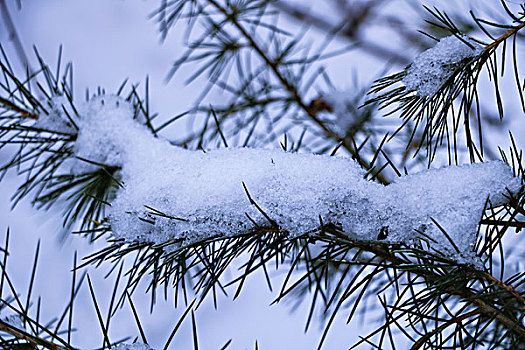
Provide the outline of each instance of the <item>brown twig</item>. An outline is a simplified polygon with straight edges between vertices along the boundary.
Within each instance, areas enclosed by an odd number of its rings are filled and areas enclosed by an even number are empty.
[[[1,104],[5,107],[17,113],[19,113],[23,116],[32,119],[38,120],[39,116],[36,114],[32,112],[30,112],[24,109],[19,107],[12,102],[4,98],[0,97],[0,104]]]
[[[69,350],[73,348],[69,347],[64,347],[53,343],[46,340],[30,334],[24,331],[20,330],[1,320],[0,321],[0,331],[10,334],[16,338],[21,340],[25,340],[31,344],[34,348],[38,345],[42,346],[47,349],[58,350]]]
[[[517,34],[517,32],[525,27],[525,22],[523,22],[509,30],[499,37],[485,48],[485,52],[488,54],[491,50],[497,47],[504,41],[513,35]]]
[[[422,336],[411,348],[411,350],[416,350],[420,348],[433,336],[437,334],[445,329],[451,325],[461,323],[463,320],[479,314],[481,310],[477,309],[462,315],[458,317],[455,317],[443,323],[441,326],[437,327],[432,331]]]
[[[501,288],[505,290],[509,293],[513,295],[515,299],[519,301],[522,305],[522,308],[525,313],[525,298],[518,293],[516,292],[515,288],[504,283],[495,278],[491,275],[485,272],[479,271],[479,275],[486,280],[493,283]]]

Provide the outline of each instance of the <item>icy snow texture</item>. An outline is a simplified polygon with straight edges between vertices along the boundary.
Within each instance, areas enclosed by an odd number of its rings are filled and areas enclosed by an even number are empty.
[[[330,223],[340,226],[350,237],[374,241],[381,230],[388,231],[387,240],[394,242],[410,242],[416,235],[415,230],[420,230],[438,242],[436,248],[454,253],[453,247],[430,218],[434,219],[448,232],[461,252],[470,252],[486,200],[489,195],[494,204],[504,204],[507,186],[512,193],[520,188],[519,181],[513,177],[511,169],[502,162],[482,163],[427,171],[404,177],[388,187],[363,179],[364,171],[352,159],[308,154],[287,153],[280,150],[230,148],[206,152],[185,150],[171,145],[164,139],[156,138],[142,125],[132,119],[132,109],[124,100],[114,97],[103,97],[92,101],[86,106],[75,151],[77,155],[97,162],[120,167],[124,188],[119,189],[111,207],[110,222],[114,236],[129,241],[135,240],[162,243],[174,238],[185,244],[218,235],[235,235],[248,232],[253,226],[246,214],[260,226],[269,226],[269,222],[257,208],[251,204],[243,186],[243,182],[251,196],[264,212],[282,228],[293,236],[319,229],[319,215],[325,224]],[[162,217],[151,212],[146,205],[167,215],[178,219]]]
[[[148,345],[149,344],[137,343],[129,344],[125,343],[121,343],[116,346],[112,347],[112,349],[119,350],[155,350]]]
[[[389,239],[402,241],[406,235],[406,229],[410,227],[419,229],[438,241],[445,249],[450,250],[450,245],[441,230],[428,219],[433,218],[451,237],[461,252],[469,252],[475,243],[475,234],[488,197],[494,206],[505,204],[510,193],[516,193],[520,188],[520,183],[513,175],[512,171],[508,165],[500,161],[492,162],[480,163],[430,170],[403,177],[385,189],[391,191],[390,195],[393,200],[402,201],[403,212],[394,235]]]
[[[479,55],[483,52],[483,48],[471,39],[464,37],[463,41],[456,36],[450,36],[440,40],[435,46],[421,53],[406,70],[407,74],[402,81],[408,90],[415,91],[421,96],[433,96],[445,82],[460,65],[463,60],[470,59]],[[464,41],[468,42],[470,46],[465,43]]]
[[[48,114],[41,114],[39,119],[33,124],[33,127],[45,130],[62,133],[75,133],[76,130],[64,111],[65,108],[71,117],[75,114],[70,109],[70,104],[65,96],[55,96],[48,100],[48,103],[45,107]]]

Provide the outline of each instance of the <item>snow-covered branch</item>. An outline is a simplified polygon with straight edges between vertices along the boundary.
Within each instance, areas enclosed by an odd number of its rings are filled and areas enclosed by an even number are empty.
[[[210,151],[192,151],[173,146],[166,140],[154,136],[140,120],[134,120],[132,105],[117,96],[101,96],[86,103],[80,114],[78,135],[73,152],[79,160],[69,164],[71,172],[82,173],[96,170],[102,165],[118,168],[121,184],[111,202],[109,221],[113,236],[130,242],[141,241],[160,244],[171,241],[189,244],[211,237],[243,234],[255,226],[273,225],[295,237],[319,229],[320,221],[337,226],[351,238],[363,240],[382,240],[409,243],[419,236],[429,237],[435,244],[435,249],[455,254],[457,259],[471,261],[478,225],[488,198],[495,207],[503,204],[520,189],[520,182],[513,175],[509,166],[500,161],[429,170],[400,178],[388,187],[365,179],[366,174],[354,160],[347,158],[285,152],[280,150],[229,148]],[[64,115],[50,115],[38,121],[39,126],[57,127],[60,117],[64,121],[63,128],[69,128]]]

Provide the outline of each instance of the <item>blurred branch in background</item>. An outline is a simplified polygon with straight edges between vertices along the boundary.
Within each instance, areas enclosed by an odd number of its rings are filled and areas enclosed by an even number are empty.
[[[334,13],[338,13],[340,18],[333,19],[303,8],[301,4],[293,4],[284,0],[277,0],[271,4],[280,11],[294,19],[303,25],[311,26],[329,35],[333,35],[348,40],[356,45],[356,48],[363,50],[366,53],[385,61],[389,61],[398,65],[404,66],[410,63],[409,57],[402,55],[399,51],[391,49],[381,44],[382,40],[375,42],[370,39],[364,39],[362,36],[363,31],[370,25],[386,24],[389,28],[400,32],[404,36],[410,35],[415,38],[415,35],[407,30],[400,18],[393,16],[384,17],[378,10],[387,2],[383,0],[367,1],[351,1],[331,0],[335,9]]]
[[[0,8],[1,16],[3,20],[3,25],[8,33],[9,39],[12,43],[16,53],[18,57],[19,62],[21,66],[26,68],[28,72],[33,72],[30,68],[30,63],[25,51],[24,46],[19,36],[10,14],[9,9],[6,3],[6,0],[0,0]],[[21,8],[20,0],[17,1],[19,9]]]

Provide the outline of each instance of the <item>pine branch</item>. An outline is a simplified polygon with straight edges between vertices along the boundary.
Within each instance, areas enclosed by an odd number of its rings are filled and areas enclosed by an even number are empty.
[[[306,103],[300,95],[296,87],[287,79],[284,76],[279,69],[279,62],[269,58],[264,51],[255,40],[237,20],[235,13],[229,13],[227,9],[222,6],[215,0],[205,0],[212,5],[226,17],[227,21],[231,22],[249,43],[251,48],[255,50],[260,57],[272,71],[279,81],[293,98],[298,105],[318,127],[322,129],[326,136],[336,141],[341,143],[344,148],[366,169],[371,169],[371,166],[364,161],[361,157],[358,157],[354,146],[351,141],[345,138],[342,139],[328,127],[318,118],[316,109]],[[376,178],[380,183],[387,184],[388,182],[380,172],[376,177]]]
[[[229,265],[246,250],[252,250],[253,254],[242,266],[246,267],[240,275],[224,285],[226,287],[240,282],[238,292],[247,276],[254,273],[273,260],[280,260],[280,264],[290,264],[290,273],[297,268],[297,263],[309,265],[304,276],[299,281],[305,282],[310,289],[323,288],[326,278],[333,279],[337,274],[324,274],[323,260],[336,265],[336,271],[342,271],[345,266],[352,266],[354,261],[357,265],[376,266],[395,271],[396,283],[403,283],[399,280],[404,274],[409,273],[421,278],[435,297],[446,295],[454,296],[467,305],[475,306],[475,311],[467,316],[452,318],[422,339],[416,344],[421,344],[447,328],[452,324],[475,316],[479,319],[500,324],[518,339],[523,339],[525,328],[505,309],[523,311],[523,296],[515,291],[515,288],[472,266],[460,264],[445,257],[415,248],[378,242],[350,240],[340,233],[325,226],[318,234],[291,239],[285,234],[268,229],[260,228],[256,232],[233,238],[218,237],[173,251],[162,258],[159,249],[150,245],[146,250],[153,250],[146,256],[143,245],[115,243],[112,251],[103,251],[90,257],[85,263],[97,263],[101,261],[119,259],[137,249],[143,257],[142,267],[134,266],[136,279],[131,285],[136,285],[141,278],[149,274],[148,270],[154,266],[157,271],[155,274],[162,277],[151,283],[166,283],[173,280],[175,288],[188,288],[181,284],[186,275],[202,276],[196,287],[202,301],[212,291]],[[325,245],[315,259],[305,255],[308,245],[317,242]],[[360,260],[347,260],[342,257],[355,255],[351,251],[373,254],[367,261]],[[285,289],[288,278],[284,282],[278,301],[298,289],[299,283]],[[350,294],[345,294],[339,303],[348,298]],[[186,266],[183,270],[175,269],[176,266]],[[479,289],[472,287],[477,283],[481,283]],[[332,292],[335,298],[338,287]],[[345,286],[341,279],[340,286]],[[487,286],[483,281],[490,282]],[[195,255],[195,251],[201,252]]]
[[[482,71],[487,70],[495,88],[495,95],[499,116],[503,119],[503,103],[499,86],[498,68],[496,57],[497,50],[503,42],[501,69],[503,75],[508,40],[512,38],[514,72],[516,84],[522,106],[525,111],[525,103],[519,78],[516,49],[518,33],[524,26],[523,20],[514,16],[502,1],[508,16],[518,25],[505,25],[480,19],[471,12],[476,26],[492,40],[489,45],[484,44],[482,53],[473,52],[471,57],[466,58],[459,62],[449,62],[453,69],[446,78],[440,86],[431,92],[419,91],[414,87],[406,84],[410,82],[417,69],[417,61],[403,71],[378,80],[371,89],[371,93],[379,95],[373,97],[366,103],[379,103],[382,109],[390,108],[389,114],[400,112],[400,117],[406,121],[413,120],[416,124],[416,130],[421,128],[425,139],[429,140],[426,147],[427,157],[430,163],[435,159],[436,151],[439,145],[446,142],[449,150],[449,164],[457,163],[459,158],[456,139],[459,132],[459,126],[464,125],[465,145],[471,161],[482,160],[484,151],[480,111],[480,99],[477,88],[478,80]],[[475,41],[461,35],[461,31],[447,14],[438,10],[425,8],[438,22],[429,23],[449,32],[469,47],[478,50]],[[478,124],[477,136],[479,140],[479,146],[475,144],[471,119]],[[496,37],[492,35],[487,27],[492,27],[498,30],[505,29],[504,33]],[[459,108],[454,107],[455,102],[459,103]],[[439,66],[442,62],[433,62]],[[403,124],[398,130],[403,129]]]
[[[31,112],[19,107],[12,102],[8,100],[1,97],[0,98],[0,103],[5,107],[13,111],[13,112],[21,114],[23,116],[28,118],[37,120],[38,119],[38,115],[32,112]]]
[[[512,36],[515,36],[519,31],[525,27],[525,22],[523,22],[518,25],[513,27],[504,33],[504,34],[497,38],[485,48],[485,50],[484,57],[486,61],[490,55],[491,51],[492,51],[498,47],[499,45],[503,43]]]
[[[404,66],[410,63],[407,57],[380,44],[367,40],[359,40],[358,33],[371,15],[377,15],[373,10],[382,3],[370,1],[361,6],[357,3],[351,4],[356,9],[345,9],[351,10],[345,17],[342,25],[337,26],[319,16],[305,10],[297,6],[293,6],[282,0],[278,0],[271,4],[284,13],[302,23],[306,23],[326,32],[331,35],[339,36],[356,43],[357,47],[367,53],[378,58],[391,60],[394,63]],[[390,19],[392,23],[399,24],[399,20],[393,16]]]
[[[97,146],[113,146],[107,153],[83,157],[77,148],[86,120],[94,115],[80,115],[73,100],[71,84],[65,83],[72,73],[54,74],[37,53],[41,68],[38,77],[46,80],[47,88],[41,86],[34,75],[20,80],[5,61],[0,64],[6,82],[0,85],[0,145],[17,144],[20,150],[1,170],[15,169],[28,177],[15,195],[15,201],[33,193],[36,205],[47,208],[66,200],[65,224],[81,223],[80,232],[95,238],[109,235],[107,247],[85,258],[83,266],[111,261],[118,265],[131,253],[137,254],[121,297],[116,296],[123,266],[119,270],[105,325],[90,281],[89,286],[106,345],[111,346],[108,330],[111,313],[124,303],[127,295],[144,343],[146,338],[130,296],[147,276],[153,305],[158,286],[172,286],[178,303],[180,298],[189,306],[167,342],[166,347],[185,316],[191,311],[195,349],[198,345],[196,324],[193,312],[206,299],[235,287],[234,299],[242,292],[249,275],[262,270],[272,290],[268,265],[287,266],[288,273],[275,302],[293,295],[300,301],[313,298],[306,326],[307,330],[319,305],[326,325],[318,347],[322,346],[334,319],[349,305],[348,323],[365,307],[367,298],[377,295],[385,314],[385,324],[360,341],[381,349],[385,338],[396,326],[413,344],[413,348],[473,347],[484,342],[490,346],[521,346],[525,343],[523,273],[504,279],[505,254],[501,240],[510,228],[524,228],[523,158],[513,139],[509,157],[502,151],[502,159],[511,165],[516,178],[488,198],[479,227],[475,244],[456,244],[453,235],[431,215],[404,229],[405,240],[393,237],[400,234],[386,224],[397,218],[390,212],[406,207],[401,203],[382,202],[376,209],[368,197],[385,195],[356,187],[353,193],[344,186],[330,187],[318,197],[308,197],[295,208],[309,214],[299,218],[279,209],[290,204],[289,192],[280,192],[262,205],[258,199],[268,192],[254,193],[249,182],[240,181],[253,211],[236,215],[241,208],[228,193],[196,208],[171,206],[157,208],[143,197],[117,201],[125,185],[127,194],[133,193],[133,173],[121,156],[132,149],[142,171],[153,169],[156,159],[142,150],[159,146],[157,153],[181,152],[172,159],[164,158],[156,163],[181,162],[180,178],[190,174],[206,185],[206,166],[191,159],[211,160],[199,153],[172,147],[157,132],[180,118],[205,115],[204,127],[185,138],[184,146],[195,140],[202,149],[209,138],[231,147],[230,135],[246,132],[245,146],[256,128],[259,118],[267,117],[271,138],[283,136],[273,122],[298,112],[319,129],[314,141],[305,140],[306,126],[297,139],[286,131],[281,146],[285,152],[297,152],[305,141],[325,153],[343,148],[368,171],[366,176],[385,184],[389,180],[381,171],[389,166],[400,177],[412,152],[427,148],[427,155],[416,160],[432,162],[446,137],[450,163],[459,163],[456,141],[460,124],[466,129],[465,147],[472,161],[483,158],[481,118],[476,87],[480,71],[488,66],[491,77],[498,77],[494,56],[501,44],[514,39],[514,68],[518,89],[522,93],[517,67],[516,44],[518,33],[524,26],[523,19],[508,13],[516,25],[495,24],[473,17],[476,23],[493,41],[478,53],[474,42],[464,36],[449,16],[436,9],[430,11],[456,38],[476,53],[446,67],[450,74],[434,93],[426,97],[397,84],[403,83],[410,69],[376,81],[371,93],[378,93],[365,106],[374,107],[377,102],[385,108],[398,104],[404,122],[394,133],[388,128],[383,138],[370,123],[374,112],[363,107],[361,118],[342,135],[324,119],[326,113],[335,113],[336,107],[322,92],[308,95],[308,90],[324,72],[321,68],[311,79],[302,79],[312,63],[321,61],[327,54],[293,56],[300,36],[283,46],[278,37],[290,35],[276,25],[263,22],[267,2],[199,0],[164,2],[158,13],[164,37],[176,19],[187,18],[190,32],[197,19],[202,20],[204,33],[174,65],[173,74],[183,63],[202,62],[189,81],[208,73],[208,85],[193,109],[154,127],[147,97],[142,99],[134,85],[126,98],[111,100],[116,105],[95,113],[95,121],[105,117],[98,130],[111,121],[105,116],[122,113],[125,100],[132,109],[108,135],[122,131],[127,126],[136,133],[121,134],[121,141],[95,140]],[[348,238],[355,232],[342,232],[350,212],[377,210],[377,214],[356,215],[355,222],[370,220],[382,224],[368,231],[369,239]],[[217,108],[203,102],[212,85],[232,94],[232,100]],[[259,28],[268,31],[277,53],[274,59],[256,33]],[[177,186],[166,183],[161,187],[173,197],[157,195],[167,203],[178,202]],[[72,174],[62,172],[65,163],[72,160],[91,169]],[[412,197],[393,196],[391,202],[426,200],[431,196],[423,190]],[[39,123],[48,116],[59,116],[60,131]],[[254,52],[259,66],[245,73],[241,53],[250,61]],[[322,198],[314,210],[330,210],[312,216],[303,205]],[[303,228],[301,233],[289,231],[275,217]],[[238,274],[228,281],[224,277],[230,266],[240,266]],[[241,86],[230,85],[228,77],[234,66]],[[145,201],[130,210],[114,209],[118,204]],[[479,202],[465,203],[455,210],[480,207],[486,195]],[[326,164],[315,175],[324,182],[330,166]],[[289,189],[300,181],[295,172],[278,174],[298,178],[283,187]],[[290,157],[281,162],[310,171]],[[108,218],[104,210],[110,208],[118,216],[121,222]],[[46,98],[37,98],[31,88],[35,83]],[[506,30],[495,37],[484,26]],[[10,333],[34,346],[37,340]],[[350,179],[349,187],[362,180],[362,174]],[[70,315],[70,322],[76,285],[73,279]],[[198,296],[198,303],[187,303],[189,294]],[[272,157],[270,169],[278,168],[279,159]],[[104,107],[107,95],[93,99]],[[251,111],[242,121],[230,117]],[[398,221],[420,213],[402,213]],[[475,127],[479,128],[479,146],[475,144]],[[158,179],[150,173],[141,183]],[[497,81],[497,105],[502,106]],[[449,229],[456,232],[459,224],[452,222]],[[443,206],[442,196],[432,205]],[[343,178],[345,171],[337,172],[335,178]],[[493,206],[492,199],[506,197]],[[315,193],[317,184],[306,189]],[[438,229],[432,232],[423,222]],[[363,202],[352,207],[351,200]],[[24,315],[29,307],[30,289]],[[394,152],[401,143],[403,152]],[[498,277],[496,261],[501,264]],[[372,342],[379,334],[378,345]],[[150,137],[151,144],[141,142]],[[185,181],[179,187],[190,187]],[[229,159],[229,166],[238,161]]]
[[[15,337],[20,340],[26,340],[32,347],[36,347],[38,345],[42,346],[46,349],[61,350],[74,349],[70,347],[65,347],[50,342],[46,340],[36,336],[34,336],[24,331],[20,330],[1,320],[0,321],[0,330],[9,334]]]

